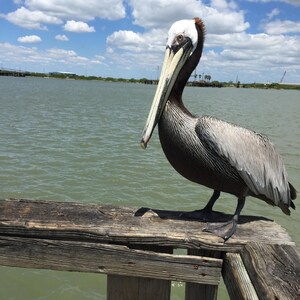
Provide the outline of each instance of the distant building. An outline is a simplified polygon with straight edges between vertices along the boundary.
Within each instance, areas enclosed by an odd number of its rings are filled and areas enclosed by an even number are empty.
[[[56,76],[62,75],[68,77],[73,77],[78,76],[74,73],[68,72],[49,72],[49,75]]]

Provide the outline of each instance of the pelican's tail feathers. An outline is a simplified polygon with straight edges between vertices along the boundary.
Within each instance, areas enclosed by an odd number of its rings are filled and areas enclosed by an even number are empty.
[[[295,209],[295,205],[292,200],[295,200],[297,197],[297,192],[296,190],[291,183],[289,183],[290,193],[291,198],[291,202],[290,204],[291,208]]]

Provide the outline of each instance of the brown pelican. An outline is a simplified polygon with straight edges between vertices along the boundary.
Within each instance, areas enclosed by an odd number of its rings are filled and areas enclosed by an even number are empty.
[[[185,107],[182,101],[182,92],[190,76],[200,60],[204,42],[205,28],[203,22],[198,18],[191,20],[182,20],[174,23],[169,31],[164,61],[158,85],[144,130],[141,142],[142,147],[146,148],[155,127],[158,123],[159,137],[164,153],[172,166],[183,176],[192,181],[213,189],[214,193],[204,209],[193,212],[197,217],[202,216],[206,221],[212,212],[213,205],[219,197],[221,191],[235,195],[238,199],[237,207],[232,219],[228,222],[208,225],[207,230],[227,239],[235,232],[236,227],[240,213],[243,207],[247,196],[252,196],[260,199],[274,206],[279,206],[285,214],[290,215],[289,207],[296,209],[292,200],[296,198],[296,189],[288,182],[286,170],[281,157],[268,137],[250,130],[231,124],[209,116],[196,117]]]

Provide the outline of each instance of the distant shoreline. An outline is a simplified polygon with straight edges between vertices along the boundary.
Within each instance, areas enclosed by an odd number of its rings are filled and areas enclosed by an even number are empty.
[[[153,85],[157,85],[158,80],[150,80],[146,78],[137,79],[133,78],[129,79],[122,78],[89,76],[78,75],[74,74],[60,73],[45,74],[47,73],[21,72],[12,72],[8,74],[0,72],[0,76],[23,77],[31,77],[50,78],[61,79],[84,80],[89,80],[100,81],[113,82],[136,83],[148,84]],[[239,83],[241,82],[234,83],[231,81],[227,82],[211,81],[199,80],[201,81],[190,81],[186,84],[189,86],[200,87],[206,87],[219,88],[224,87],[247,88],[272,89],[282,90],[280,89],[289,90],[300,90],[300,84],[278,83]]]

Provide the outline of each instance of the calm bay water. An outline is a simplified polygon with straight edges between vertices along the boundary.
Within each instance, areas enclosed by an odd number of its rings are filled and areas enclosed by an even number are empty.
[[[142,131],[156,87],[147,85],[66,80],[0,77],[0,198],[21,198],[73,201],[131,206],[147,206],[163,209],[191,210],[203,207],[211,195],[211,190],[189,182],[174,171],[165,158],[155,132],[146,151],[142,150],[139,145]],[[228,88],[216,89],[190,87],[185,90],[184,99],[191,111],[198,114],[209,114],[268,135],[277,146],[284,159],[290,180],[296,188],[300,189],[300,91],[241,89]],[[105,299],[105,276],[96,275],[0,267],[0,278],[1,282],[0,299],[76,299]],[[262,201],[248,197],[243,214],[261,215],[273,219],[287,229],[296,243],[300,246],[300,233],[298,228],[300,217],[300,203],[298,198],[295,202],[297,208],[290,217],[283,215],[280,209],[269,206]],[[230,195],[223,194],[218,202],[215,209],[231,213],[235,210],[236,199]],[[175,288],[171,299],[178,299],[184,294],[180,283],[174,283]],[[225,288],[221,286],[219,299],[227,299]]]

